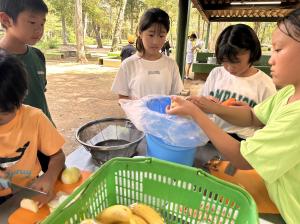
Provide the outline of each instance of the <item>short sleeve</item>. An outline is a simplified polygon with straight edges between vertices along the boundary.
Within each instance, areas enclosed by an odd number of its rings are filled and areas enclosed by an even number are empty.
[[[271,113],[273,109],[276,96],[271,96],[269,97],[261,103],[257,105],[253,108],[255,115],[263,124],[266,124],[269,119]]]
[[[286,104],[288,99],[291,94],[293,94],[294,89],[293,86],[288,86],[278,91],[276,94],[269,97],[259,104],[254,107],[254,112],[257,118],[264,124],[266,124],[268,121],[272,112],[274,111],[274,108],[279,108],[281,104]]]
[[[268,123],[265,127],[255,132],[254,136],[248,138],[244,141],[241,142],[241,153],[244,157],[251,165],[262,177],[266,181],[270,183],[275,181],[295,166],[300,163],[300,143],[298,133],[300,129],[300,113],[299,109],[292,109],[284,108],[276,114],[272,114],[272,118],[269,120],[268,112],[272,106],[274,98],[267,99],[267,101],[255,108],[260,120],[264,123]]]
[[[41,112],[39,117],[38,128],[38,150],[42,152],[46,155],[50,156],[58,152],[62,147],[64,143],[65,142],[63,137],[62,136],[53,125],[45,115]]]
[[[205,82],[203,87],[201,91],[199,91],[199,95],[205,96],[209,96],[214,84],[216,73],[219,68],[217,67],[218,68],[214,68],[209,74],[206,81]]]
[[[111,88],[112,91],[120,95],[129,96],[130,94],[129,86],[128,81],[127,75],[125,71],[126,71],[125,67],[125,63],[123,62],[115,78]]]
[[[180,93],[183,89],[183,85],[179,71],[179,69],[175,61],[173,61],[173,70],[172,75],[173,73],[172,82],[171,91],[170,95],[175,95]]]

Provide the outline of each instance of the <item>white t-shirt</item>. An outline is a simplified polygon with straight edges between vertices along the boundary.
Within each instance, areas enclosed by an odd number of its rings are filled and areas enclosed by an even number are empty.
[[[187,41],[187,51],[186,49],[187,54],[193,54],[193,50],[192,49],[193,47],[198,48],[200,49],[204,43],[204,41],[197,39],[199,40],[195,40],[193,43],[189,38]]]
[[[204,43],[203,41],[199,40],[197,40],[193,42],[192,42],[189,38],[187,42],[186,57],[186,63],[189,64],[193,63],[194,59],[194,54],[193,47],[195,47],[199,49],[201,48]]]
[[[222,102],[230,98],[234,98],[238,101],[242,101],[246,103],[253,108],[253,107],[261,102],[270,96],[276,93],[276,88],[271,78],[260,70],[255,74],[251,76],[247,77],[239,77],[232,75],[222,66],[213,69],[210,73],[203,87],[201,95],[206,96],[212,96],[219,99]],[[240,137],[245,139],[246,138],[253,135],[255,129],[247,127],[240,127],[232,125],[215,115],[213,115],[215,123],[225,131],[229,133],[236,133]]]
[[[140,98],[149,95],[175,95],[180,93],[183,88],[183,84],[180,76],[178,67],[175,61],[166,55],[162,55],[160,59],[153,61],[146,60],[142,58],[139,55],[135,54],[123,61],[113,83],[111,90],[116,93],[120,95],[128,96],[132,98]]]

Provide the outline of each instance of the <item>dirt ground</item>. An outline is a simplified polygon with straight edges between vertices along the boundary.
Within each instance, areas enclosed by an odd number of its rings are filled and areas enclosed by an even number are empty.
[[[75,131],[84,124],[90,121],[107,117],[123,117],[124,113],[118,104],[118,100],[117,95],[113,94],[110,90],[113,80],[117,71],[117,68],[111,68],[100,66],[96,64],[86,64],[82,65],[71,62],[57,62],[53,61],[47,63],[48,85],[46,95],[50,111],[53,119],[58,129],[63,135],[65,137],[66,143],[63,148],[65,153],[68,154],[74,150],[79,146],[75,138]],[[184,83],[186,89],[190,89],[192,94],[196,94],[203,82],[199,80],[189,80]]]

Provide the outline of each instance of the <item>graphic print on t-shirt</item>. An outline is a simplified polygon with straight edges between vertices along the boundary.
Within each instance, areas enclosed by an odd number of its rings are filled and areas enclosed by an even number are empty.
[[[14,165],[15,164],[21,159],[29,145],[30,145],[30,144],[29,140],[27,143],[25,143],[23,147],[19,148],[16,150],[15,151],[18,155],[13,157],[9,157],[9,158],[7,157],[3,158],[5,157],[0,157],[0,168],[1,170],[5,170],[6,168]]]
[[[153,75],[158,74],[159,76],[160,72],[161,71],[148,71],[148,75]]]
[[[234,92],[232,92],[228,90],[220,89],[218,89],[214,91],[210,91],[209,95],[214,97],[220,100],[220,102],[223,102],[230,98],[234,98],[238,101],[241,101],[246,103],[251,107],[253,108],[258,103],[254,100],[249,98],[249,97],[238,94]]]

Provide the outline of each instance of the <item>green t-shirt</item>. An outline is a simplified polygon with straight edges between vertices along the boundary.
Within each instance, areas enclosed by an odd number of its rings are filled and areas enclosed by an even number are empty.
[[[287,104],[289,98],[293,95],[295,90],[293,86],[287,86],[279,91],[277,94],[269,98],[254,108],[255,114],[258,118],[265,126],[261,129],[255,132],[254,136],[247,138],[247,140],[241,142],[241,153],[245,158],[264,180],[270,197],[276,205],[285,221],[288,223],[298,223],[300,219],[300,101]]]
[[[47,83],[46,78],[46,71],[45,64],[40,57],[37,52],[38,50],[32,47],[28,46],[27,53],[23,54],[16,55],[24,64],[28,74],[28,92],[25,98],[23,103],[41,109],[50,120],[52,121],[50,113],[48,107],[45,95],[46,83]]]

